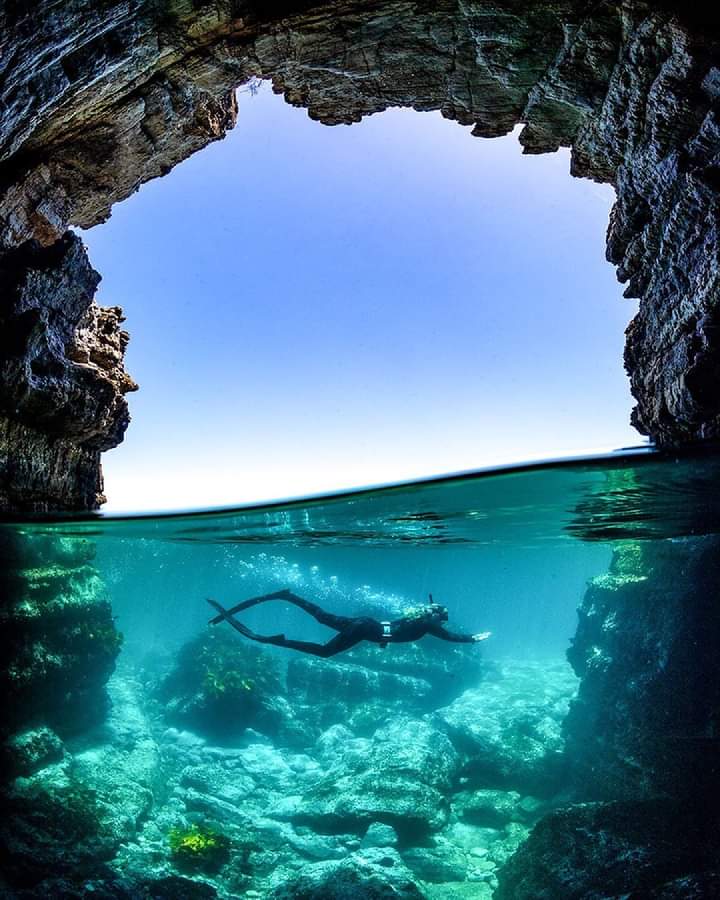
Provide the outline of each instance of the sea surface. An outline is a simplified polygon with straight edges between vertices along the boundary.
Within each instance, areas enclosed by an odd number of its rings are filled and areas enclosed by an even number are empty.
[[[98,516],[19,523],[15,527],[26,533],[85,539],[95,545],[95,565],[103,577],[128,653],[170,648],[201,630],[208,621],[207,596],[229,604],[287,587],[338,614],[392,616],[411,606],[426,603],[429,594],[448,608],[454,630],[493,631],[492,639],[481,648],[484,655],[498,657],[511,654],[561,658],[577,625],[576,611],[589,579],[605,573],[617,542],[666,540],[718,533],[720,523],[719,461],[711,456],[671,458],[641,450],[569,461],[509,467],[408,484],[253,507],[152,515]],[[295,610],[262,607],[245,617],[259,627],[282,620],[290,633],[317,638],[311,619]]]
[[[561,462],[548,462],[262,506],[152,515],[49,518],[4,523],[3,536],[17,543],[16,567],[27,550],[28,585],[62,580],[65,609],[80,629],[87,609],[109,608],[106,624],[86,629],[89,649],[101,630],[109,661],[102,678],[87,649],[88,676],[102,683],[83,703],[106,705],[72,727],[41,704],[27,728],[48,727],[62,748],[25,767],[17,783],[59,797],[69,784],[91,791],[94,815],[111,849],[105,855],[116,876],[150,884],[171,877],[204,884],[219,897],[290,897],[302,879],[344,878],[352,870],[426,897],[491,897],[502,881],[501,870],[544,814],[576,799],[577,786],[563,782],[565,719],[576,698],[580,674],[568,660],[585,594],[632,558],[636,582],[653,575],[641,567],[659,548],[672,547],[674,564],[720,531],[719,460],[709,455],[675,458],[640,450]],[[490,638],[474,644],[447,643],[429,635],[412,645],[360,646],[327,660],[250,641],[225,624],[211,625],[210,597],[228,607],[249,598],[287,589],[337,615],[398,619],[433,601],[448,608],[448,629],[463,634],[490,632]],[[241,613],[238,619],[256,632],[322,643],[335,634],[299,608],[277,599]],[[55,602],[29,589],[23,602],[36,604],[39,616]],[[47,689],[39,675],[22,702]],[[82,670],[85,649],[73,644],[72,657]]]

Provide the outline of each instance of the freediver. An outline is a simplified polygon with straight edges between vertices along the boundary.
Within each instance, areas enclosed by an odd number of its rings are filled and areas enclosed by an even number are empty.
[[[383,648],[392,643],[406,643],[416,641],[428,634],[446,641],[461,643],[473,643],[485,640],[490,636],[490,631],[469,635],[454,633],[445,629],[442,623],[448,620],[447,608],[430,600],[426,606],[412,609],[401,618],[391,621],[379,621],[370,617],[350,617],[335,615],[285,589],[246,600],[227,610],[216,601],[208,598],[207,602],[219,613],[209,623],[216,624],[226,621],[245,637],[258,642],[287,648],[324,658],[328,658],[351,648],[363,641],[374,643]],[[235,613],[272,600],[278,600],[293,604],[313,616],[318,622],[339,632],[325,644],[288,639],[282,634],[265,636],[256,634],[234,618]]]

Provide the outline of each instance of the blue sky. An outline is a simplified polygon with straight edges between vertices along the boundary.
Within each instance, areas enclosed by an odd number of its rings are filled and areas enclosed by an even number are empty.
[[[124,307],[131,337],[126,366],[142,388],[129,397],[133,419],[123,445],[103,456],[109,511],[231,504],[405,479],[505,462],[611,448],[641,441],[627,421],[632,403],[622,365],[623,332],[636,307],[623,298],[612,267],[604,261],[604,238],[613,190],[568,176],[569,154],[522,157],[516,135],[486,141],[436,114],[394,109],[349,127],[324,127],[263,87],[256,96],[241,92],[239,124],[228,138],[207,148],[115,208],[109,222],[83,234],[94,265],[103,275],[98,302]]]

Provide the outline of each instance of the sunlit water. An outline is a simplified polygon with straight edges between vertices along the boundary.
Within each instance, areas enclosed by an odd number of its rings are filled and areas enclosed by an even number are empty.
[[[86,538],[96,546],[95,563],[103,578],[129,652],[169,647],[196,633],[208,620],[207,596],[230,603],[286,587],[344,615],[399,615],[403,608],[425,602],[429,593],[450,609],[450,624],[458,630],[491,630],[494,638],[481,649],[484,655],[562,656],[576,625],[576,610],[589,579],[606,571],[614,543],[629,540],[660,540],[715,532],[720,522],[720,501],[714,486],[720,463],[711,459],[672,461],[641,452],[575,462],[524,467],[257,508],[23,524],[23,532]],[[264,608],[252,614],[259,631],[265,620],[277,624],[280,614],[289,631],[308,633],[313,621],[291,609]]]
[[[515,740],[531,741],[535,757],[562,753],[563,720],[578,684],[566,657],[587,585],[607,573],[614,550],[636,544],[685,543],[719,532],[720,503],[715,486],[720,464],[712,458],[673,460],[640,452],[512,469],[257,508],[169,515],[7,523],[3,533],[23,536],[17,550],[47,538],[62,538],[57,547],[84,546],[100,581],[92,589],[108,600],[124,643],[109,688],[112,705],[105,732],[62,731],[69,756],[31,775],[35,779],[79,778],[124,822],[114,858],[119,868],[150,878],[173,872],[210,884],[223,896],[264,896],[311,865],[378,851],[364,836],[371,824],[383,842],[381,825],[393,827],[400,842],[386,852],[399,854],[395,871],[407,871],[429,896],[443,896],[438,885],[473,885],[462,896],[491,897],[500,869],[538,817],[568,790],[554,775],[503,770],[498,760],[483,769],[466,745],[471,738],[501,756]],[[327,660],[251,643],[225,625],[209,626],[208,596],[229,606],[249,597],[286,588],[336,614],[394,619],[432,598],[449,609],[449,628],[458,633],[492,632],[488,641],[462,646],[427,637],[413,646],[364,647]],[[269,602],[240,616],[257,633],[326,641],[333,633],[287,603]],[[209,860],[177,845],[208,828],[230,844],[231,852]],[[113,782],[124,777],[148,792],[148,799],[131,827],[118,809],[133,792]],[[404,745],[418,748],[399,775],[371,771],[389,745],[395,757]],[[423,789],[416,805],[437,803],[438,816],[422,809],[415,818],[402,805],[414,778]],[[447,749],[447,772],[437,777],[424,771],[440,746]],[[362,784],[362,797],[347,797],[348,781]],[[390,796],[376,796],[375,776],[384,781]],[[510,813],[479,809],[484,806],[515,804]]]

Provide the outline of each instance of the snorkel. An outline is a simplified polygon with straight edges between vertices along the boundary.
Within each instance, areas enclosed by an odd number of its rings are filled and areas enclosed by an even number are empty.
[[[444,622],[444,621],[448,621],[449,615],[447,607],[434,603],[432,593],[429,593],[428,609],[432,617]]]

